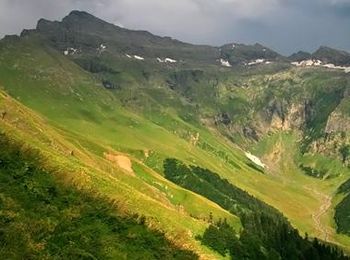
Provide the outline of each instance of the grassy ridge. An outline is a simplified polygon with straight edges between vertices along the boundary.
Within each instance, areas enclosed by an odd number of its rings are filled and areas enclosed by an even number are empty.
[[[42,159],[37,151],[29,149],[8,139],[5,135],[1,134],[0,139],[0,192],[0,250],[2,257],[7,259],[18,258],[97,259],[131,259],[153,259],[157,258],[176,259],[195,259],[199,256],[189,251],[179,249],[166,239],[162,233],[147,228],[144,217],[135,215],[130,217],[118,215],[111,204],[105,200],[64,185],[55,179],[53,174],[47,172],[41,168]]]

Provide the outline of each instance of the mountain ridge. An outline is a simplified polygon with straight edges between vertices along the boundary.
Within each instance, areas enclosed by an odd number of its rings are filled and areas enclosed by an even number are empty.
[[[199,47],[204,48],[208,51],[216,53],[210,61],[212,63],[219,59],[228,59],[232,56],[227,51],[229,51],[230,47],[235,46],[239,48],[242,47],[242,50],[234,53],[238,57],[232,57],[231,63],[233,64],[253,62],[255,60],[261,59],[274,60],[277,58],[281,58],[286,61],[300,61],[310,59],[317,59],[322,61],[325,63],[331,63],[337,66],[350,65],[350,55],[348,52],[324,46],[321,46],[311,54],[303,51],[299,51],[299,56],[296,56],[297,52],[288,57],[280,54],[258,43],[251,45],[240,44],[234,42],[225,44],[221,46],[217,46],[186,43],[167,36],[161,37],[144,30],[131,30],[123,28],[111,23],[106,22],[87,12],[83,11],[73,10],[65,17],[60,21],[52,21],[45,19],[40,19],[35,29],[27,30],[23,30],[21,34],[23,36],[32,32],[43,32],[44,34],[50,25],[57,26],[62,24],[68,28],[70,23],[76,24],[83,23],[87,24],[90,23],[94,25],[99,24],[100,28],[108,27],[121,33],[134,34],[136,38],[146,38],[155,39],[150,41],[162,42],[165,44],[177,44],[190,47]],[[267,50],[269,54],[264,53],[262,50]],[[224,53],[220,50],[226,50]],[[242,51],[243,54],[239,53]]]

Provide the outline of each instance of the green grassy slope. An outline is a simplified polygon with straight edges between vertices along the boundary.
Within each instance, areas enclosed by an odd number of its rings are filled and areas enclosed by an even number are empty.
[[[188,250],[181,250],[168,241],[161,232],[147,228],[144,217],[136,215],[132,216],[120,216],[112,203],[102,197],[98,197],[63,184],[57,173],[52,174],[41,168],[43,158],[40,156],[39,152],[30,148],[26,145],[21,145],[1,134],[0,139],[0,192],[0,224],[1,228],[0,251],[3,259],[41,259],[45,258],[72,259],[157,259],[161,258],[170,259],[195,259],[199,257]]]

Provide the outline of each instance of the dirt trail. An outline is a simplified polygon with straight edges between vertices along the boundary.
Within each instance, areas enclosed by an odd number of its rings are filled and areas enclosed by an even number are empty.
[[[315,223],[316,228],[317,230],[320,234],[320,238],[327,242],[329,242],[329,238],[330,232],[328,228],[323,225],[322,224],[321,219],[327,212],[331,206],[332,197],[323,193],[320,192],[313,188],[308,187],[304,187],[313,193],[318,196],[322,198],[322,202],[320,207],[317,211],[312,214],[312,218]]]

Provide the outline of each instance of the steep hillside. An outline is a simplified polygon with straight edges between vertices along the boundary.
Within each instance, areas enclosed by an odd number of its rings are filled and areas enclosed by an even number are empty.
[[[95,196],[71,186],[62,185],[59,172],[51,173],[47,172],[42,168],[43,160],[38,151],[30,149],[25,143],[21,145],[1,134],[0,139],[1,148],[0,155],[1,215],[1,252],[2,258],[9,259],[27,258],[93,259],[97,258],[140,259],[170,258],[179,259],[198,259],[197,255],[188,250],[181,250],[168,241],[163,234],[158,231],[147,228],[145,221],[145,217],[136,215],[130,216],[117,215],[117,210],[111,210],[116,207],[103,197]]]

